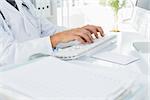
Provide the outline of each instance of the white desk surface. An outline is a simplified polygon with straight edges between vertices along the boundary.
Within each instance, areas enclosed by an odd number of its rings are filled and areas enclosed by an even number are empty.
[[[134,63],[130,64],[126,66],[119,65],[111,63],[110,63],[103,61],[97,60],[87,57],[83,57],[77,60],[71,61],[69,61],[69,63],[73,63],[81,65],[84,65],[81,67],[91,68],[89,69],[97,71],[100,70],[100,66],[103,65],[107,65],[107,67],[112,67],[117,69],[118,68],[123,68],[127,69],[140,73],[143,78],[144,76],[143,82],[145,79],[145,83],[142,84],[147,84],[148,80],[147,80],[149,75],[148,70],[148,62],[146,62],[143,58],[144,56],[139,55],[133,48],[132,46],[132,42],[137,41],[141,41],[146,39],[142,36],[136,33],[127,32],[123,32],[121,33],[111,33],[114,34],[118,34],[118,46],[113,49],[111,48],[107,48],[104,50],[98,50],[98,48],[94,51],[91,54],[94,54],[100,52],[106,51],[111,49],[115,52],[118,52],[122,54],[132,55],[140,57],[144,60],[141,60]],[[1,97],[3,96],[8,98],[5,100],[29,100],[29,99],[24,97],[24,98],[20,95],[10,91],[4,88],[3,89],[1,85],[0,88],[0,95],[2,94],[0,97],[0,100],[4,97]],[[146,96],[147,92],[148,93],[146,89],[143,93],[140,94],[135,96],[131,99],[129,100],[148,100]],[[92,64],[97,65],[94,68],[89,66],[84,66],[89,64]],[[90,56],[90,54],[89,55],[87,56]]]

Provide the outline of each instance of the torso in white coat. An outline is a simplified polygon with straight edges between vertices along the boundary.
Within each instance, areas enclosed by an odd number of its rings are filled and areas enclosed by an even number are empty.
[[[34,7],[30,2],[29,0],[15,0],[18,6],[19,10],[19,11],[14,7],[4,0],[0,0],[0,9],[3,14],[5,18],[5,21],[1,14],[0,17],[0,66],[3,65],[12,63],[16,63],[28,60],[30,56],[37,54],[51,54],[53,51],[50,40],[49,36],[50,36],[59,31],[59,28],[48,21],[47,19],[41,18],[36,15],[36,11]],[[21,5],[24,3],[26,6]]]
[[[23,1],[21,0],[16,0],[17,6],[18,4],[19,11],[11,5],[6,1],[5,0],[1,0],[1,3],[0,8],[6,19],[7,25],[8,25],[10,30],[12,31],[13,35],[17,42],[18,40],[19,42],[32,39],[37,38],[39,37],[41,33],[40,24],[38,18],[36,18],[36,16],[31,13],[35,12],[30,10],[33,8],[28,8],[22,5]]]

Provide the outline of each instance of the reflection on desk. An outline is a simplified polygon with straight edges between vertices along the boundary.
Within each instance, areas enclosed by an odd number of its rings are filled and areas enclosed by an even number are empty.
[[[83,68],[83,67],[56,59],[57,58],[47,57],[49,58],[44,58],[37,62],[32,63],[15,69],[3,72],[0,73],[0,79],[1,77],[0,83],[5,84],[5,85],[10,87],[14,90],[18,92],[33,98],[37,100],[43,100],[41,99],[47,100],[51,99],[56,100],[74,100],[74,98],[84,99],[87,100],[84,98],[90,98],[104,100],[108,100],[108,98],[112,100],[112,98],[116,99],[117,98],[121,98],[121,95],[129,91],[137,80],[138,76],[136,73],[132,73],[128,71],[119,69],[121,70],[106,69],[102,69],[97,72]]]

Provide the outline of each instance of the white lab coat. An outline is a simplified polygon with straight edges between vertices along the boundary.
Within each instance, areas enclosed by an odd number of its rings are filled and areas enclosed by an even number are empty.
[[[0,66],[7,64],[14,63],[16,63],[26,61],[33,55],[37,54],[50,55],[54,52],[53,51],[50,40],[49,36],[50,36],[59,31],[59,28],[51,23],[47,20],[43,18],[38,17],[36,13],[36,11],[34,7],[29,0],[16,0],[17,6],[18,4],[19,11],[4,0],[0,0],[0,9],[3,14],[5,18],[5,21],[1,14],[0,17]],[[28,6],[26,7],[22,5],[23,2]]]

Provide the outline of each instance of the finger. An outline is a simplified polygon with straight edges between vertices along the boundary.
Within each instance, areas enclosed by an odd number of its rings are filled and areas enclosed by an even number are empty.
[[[92,37],[90,37],[90,35],[88,35],[88,32],[85,30],[84,29],[80,29],[81,30],[74,34],[77,35],[84,39],[85,41],[89,43],[92,43]],[[90,33],[89,33],[90,34]]]
[[[97,31],[101,33],[100,34],[103,38],[104,36],[104,32],[102,28],[101,27],[97,27]]]
[[[92,43],[91,39],[89,37],[86,33],[82,33],[78,35],[83,39],[85,40],[83,41],[86,41],[88,43]]]
[[[91,33],[88,31],[84,29],[83,28],[83,33],[80,35],[82,35],[82,39],[83,38],[89,43],[93,43],[93,39]]]
[[[98,38],[99,37],[98,34],[97,29],[95,27],[90,31],[92,31],[95,37]]]
[[[91,32],[85,29],[84,30],[83,28],[84,34],[88,35],[89,39],[90,37],[91,42],[93,42],[93,38]]]
[[[86,43],[80,36],[76,35],[75,37],[74,35],[75,40],[79,41],[81,44],[85,44]]]
[[[98,38],[97,29],[94,27],[90,27],[92,28],[86,28],[89,32],[90,30],[90,33],[95,35],[96,38]]]
[[[92,25],[88,25],[84,27],[86,29],[92,33],[90,34],[94,34],[97,39],[98,37],[98,35],[97,26]]]

